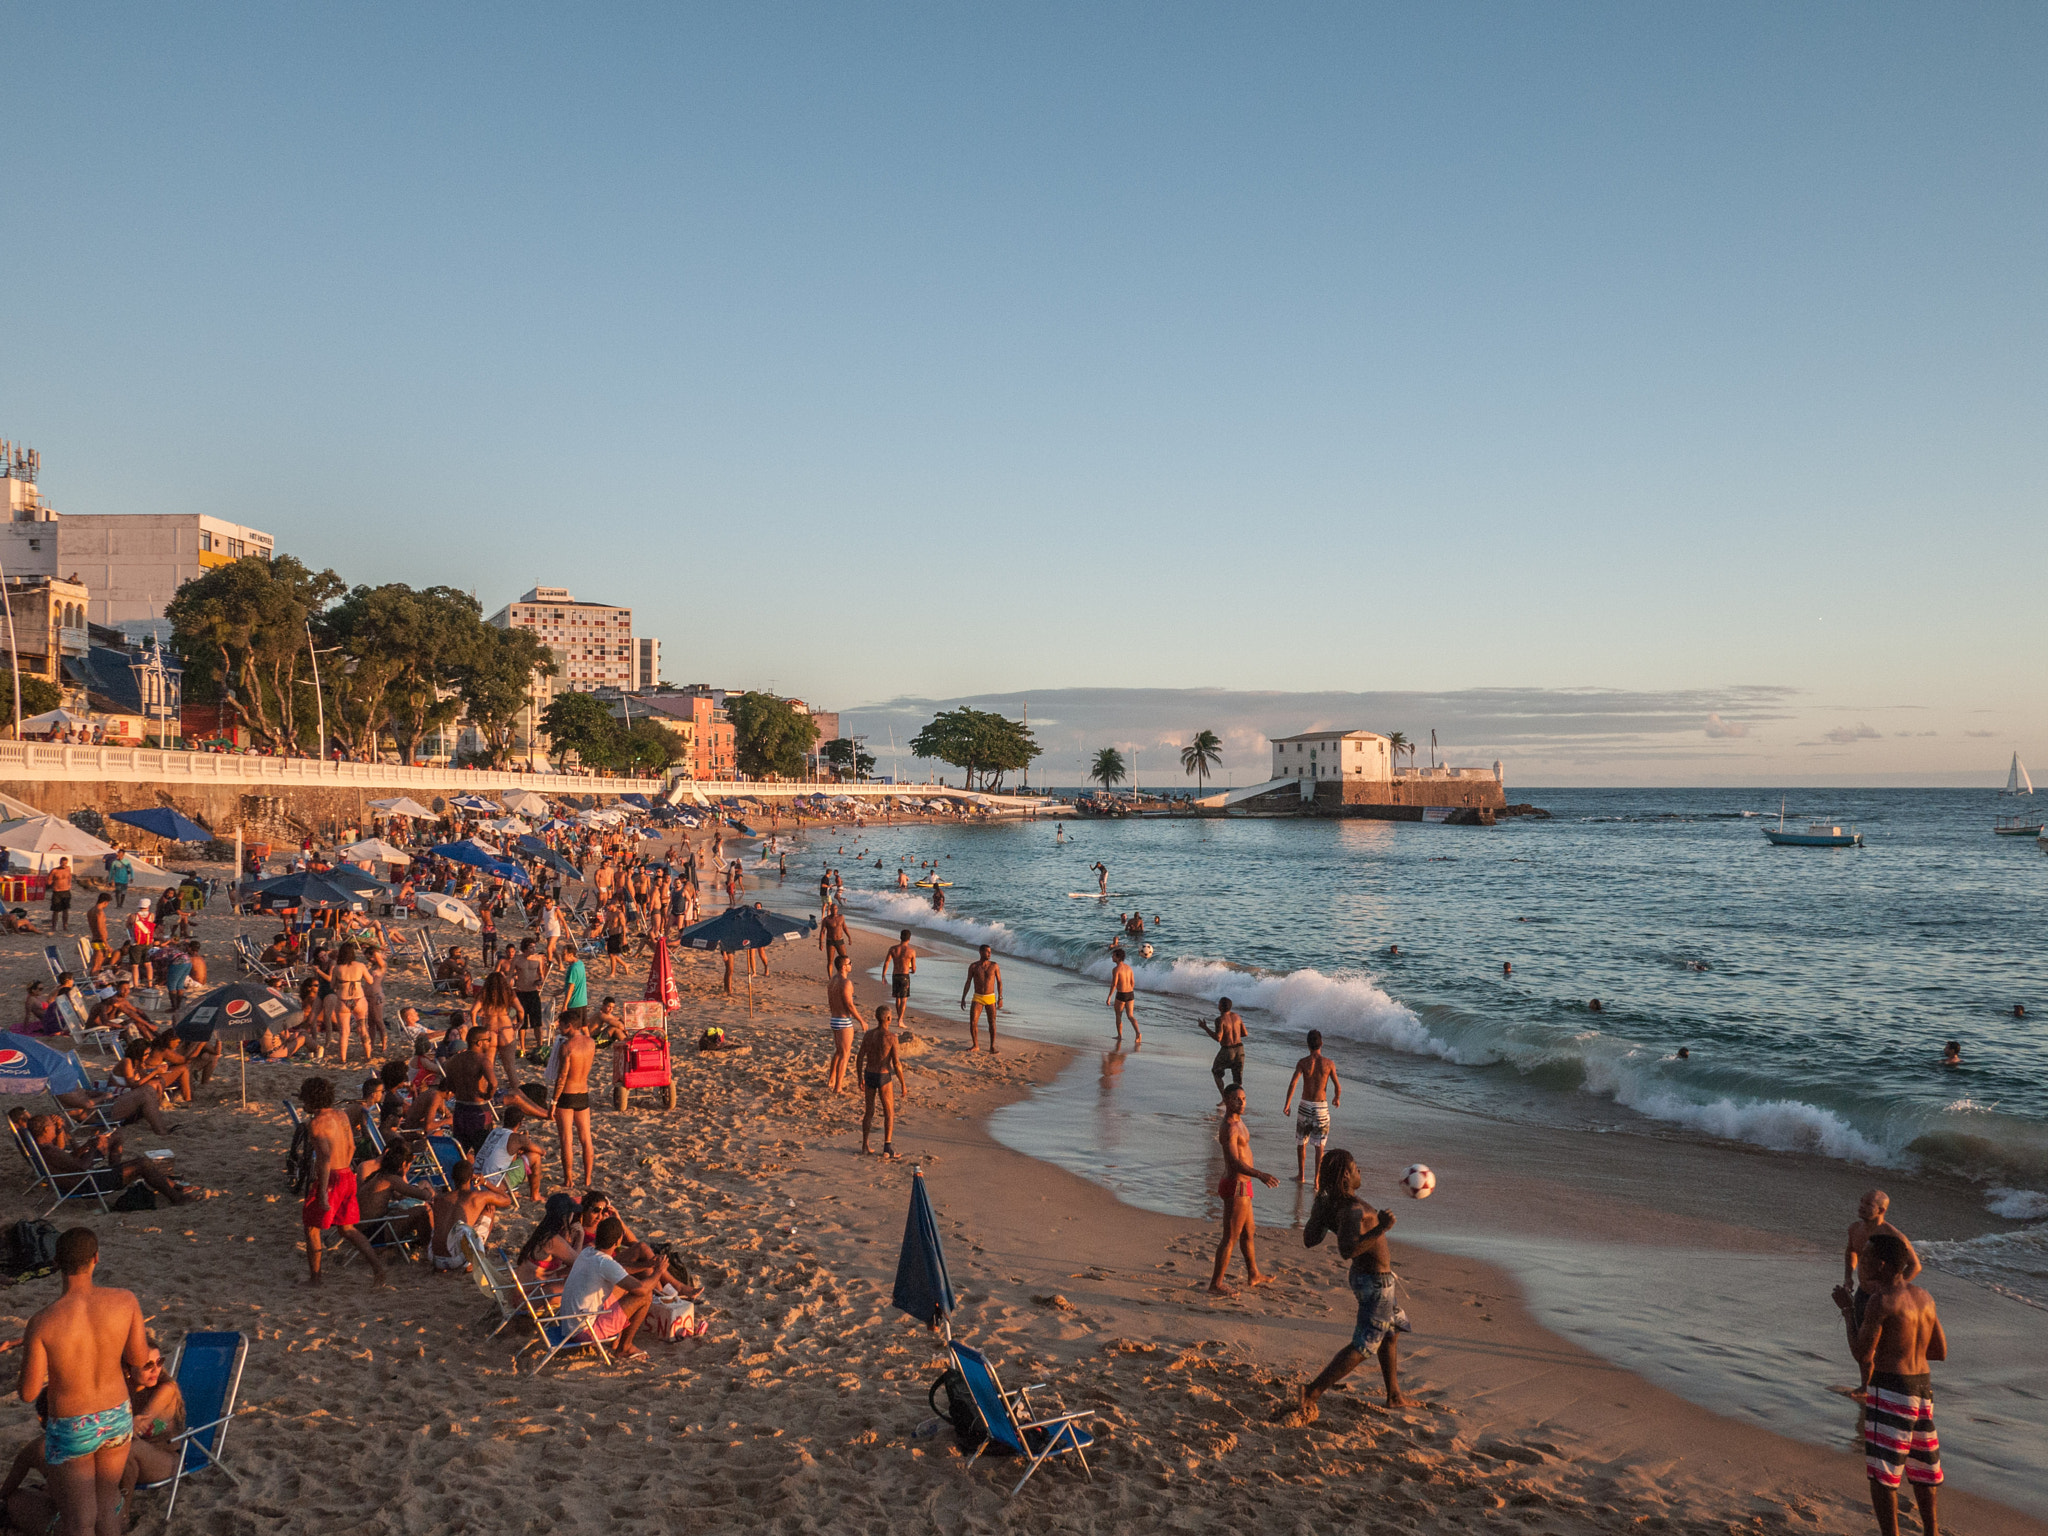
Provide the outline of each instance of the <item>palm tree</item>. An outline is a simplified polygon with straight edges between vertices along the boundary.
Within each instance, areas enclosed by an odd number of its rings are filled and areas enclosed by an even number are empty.
[[[1180,759],[1184,772],[1198,777],[1198,799],[1207,776],[1220,762],[1222,742],[1212,730],[1204,729],[1198,733],[1191,744],[1182,749]]]
[[[1402,754],[1413,749],[1411,744],[1403,732],[1395,731],[1388,734],[1387,738],[1389,745],[1391,762],[1394,769],[1398,770]]]
[[[1087,776],[1091,780],[1100,781],[1105,791],[1126,778],[1125,764],[1120,752],[1113,747],[1105,747],[1097,752]]]

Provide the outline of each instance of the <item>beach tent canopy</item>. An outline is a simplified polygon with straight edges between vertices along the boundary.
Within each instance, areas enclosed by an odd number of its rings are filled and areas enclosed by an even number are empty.
[[[758,907],[740,906],[681,930],[677,941],[690,948],[728,952],[767,947],[776,942],[792,942],[811,933],[814,927],[810,922],[790,919]]]
[[[90,723],[88,717],[76,715],[60,707],[41,714],[23,719],[20,726],[23,731],[38,730],[51,730]]]
[[[944,1259],[942,1243],[921,1170],[914,1170],[910,1203],[891,1300],[894,1306],[922,1323],[935,1327],[951,1316],[957,1306]]]
[[[549,813],[548,803],[540,794],[529,790],[516,790],[503,798],[504,809],[519,814],[545,818]]]
[[[421,893],[415,899],[417,908],[436,918],[472,932],[481,932],[481,920],[470,906],[457,898],[436,893]]]
[[[410,864],[411,855],[380,838],[371,838],[358,841],[342,849],[342,854],[350,859],[379,861],[399,865]]]
[[[524,871],[495,851],[480,844],[473,839],[464,839],[458,842],[437,845],[428,851],[439,857],[481,869],[488,873],[521,886],[530,887],[531,883]]]
[[[392,798],[369,800],[368,805],[389,815],[422,819],[433,819],[436,813],[406,796]]]
[[[184,878],[148,861],[129,855],[130,885],[142,889],[169,889],[184,885]]]
[[[213,833],[169,807],[154,807],[143,810],[113,813],[110,820],[135,827],[171,841],[182,842],[196,842],[211,841]]]
[[[295,995],[244,978],[213,989],[189,1005],[173,1024],[177,1037],[189,1043],[202,1044],[212,1037],[231,1042],[258,1039],[266,1029],[282,1032],[298,1019],[303,1011]]]

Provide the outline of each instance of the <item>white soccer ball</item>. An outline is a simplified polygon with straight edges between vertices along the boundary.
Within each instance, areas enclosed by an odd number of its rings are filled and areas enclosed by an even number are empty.
[[[1400,1182],[1411,1198],[1420,1199],[1426,1198],[1435,1190],[1437,1178],[1428,1166],[1417,1163],[1407,1169]]]

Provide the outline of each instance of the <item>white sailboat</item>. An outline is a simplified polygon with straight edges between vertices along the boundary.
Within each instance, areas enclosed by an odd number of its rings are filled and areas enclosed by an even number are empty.
[[[2043,837],[2044,819],[2037,814],[2014,814],[1998,818],[1993,829],[1997,835]],[[2034,789],[2026,769],[2015,750],[2012,758],[2007,783],[2001,794],[2014,797],[2033,795]]]

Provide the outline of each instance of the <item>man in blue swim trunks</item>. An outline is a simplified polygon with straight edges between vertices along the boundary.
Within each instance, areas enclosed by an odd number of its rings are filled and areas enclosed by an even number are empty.
[[[31,1318],[25,1335],[19,1394],[29,1404],[48,1391],[44,1452],[48,1482],[61,1512],[65,1536],[121,1536],[121,1486],[133,1430],[124,1366],[138,1371],[150,1355],[139,1304],[131,1291],[97,1288],[92,1281],[98,1255],[97,1237],[90,1227],[74,1227],[60,1235],[56,1252],[64,1290],[58,1299]]]

